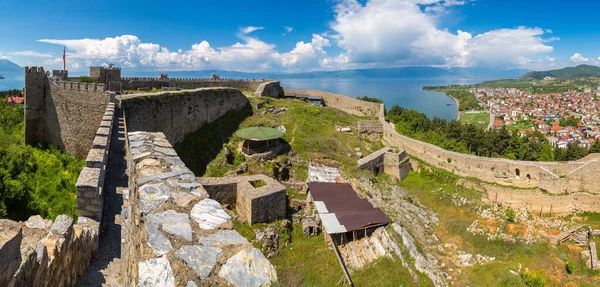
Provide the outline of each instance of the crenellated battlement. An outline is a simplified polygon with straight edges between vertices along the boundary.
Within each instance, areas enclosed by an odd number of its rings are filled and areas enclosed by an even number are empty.
[[[40,67],[34,66],[32,67],[25,67],[25,76],[38,76],[45,77],[46,75],[46,73],[43,67]]]
[[[65,90],[78,91],[101,92],[105,91],[105,84],[97,83],[84,83],[80,82],[62,81],[58,82],[58,84],[51,78],[50,77],[50,82],[57,86],[61,89]]]
[[[217,79],[207,78],[168,78],[160,77],[156,78],[150,77],[121,77],[121,80],[129,81],[133,80],[154,81],[186,81],[195,82],[193,81],[202,82],[212,82],[210,83],[219,82],[266,82],[270,80],[243,79],[239,79],[221,78]]]

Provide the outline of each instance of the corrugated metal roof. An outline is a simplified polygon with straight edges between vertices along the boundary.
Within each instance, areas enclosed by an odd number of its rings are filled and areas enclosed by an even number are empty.
[[[326,207],[324,202],[322,201],[315,201],[314,203],[317,210],[319,214],[325,214],[329,213],[329,212]]]
[[[339,222],[335,214],[322,214],[318,215],[320,216],[323,226],[324,226],[327,233],[332,234],[343,233],[347,232],[346,228],[342,225]]]
[[[318,183],[312,182],[308,184],[310,195],[314,202],[319,202],[324,205],[328,213],[323,214],[319,211],[321,217],[335,215],[337,224],[342,225],[344,230],[352,231],[370,227],[384,225],[390,223],[391,219],[386,216],[381,209],[375,207],[366,199],[359,198],[350,184],[344,183]],[[325,226],[327,232],[333,234],[329,229]]]

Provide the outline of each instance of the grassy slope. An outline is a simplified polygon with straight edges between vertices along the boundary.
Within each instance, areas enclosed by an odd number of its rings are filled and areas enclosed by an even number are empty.
[[[487,127],[489,123],[490,118],[489,113],[466,113],[462,115],[461,116],[459,120],[459,121],[463,123],[474,124],[472,125],[483,127]],[[479,124],[480,121],[484,122],[484,124]]]
[[[473,267],[465,268],[461,274],[450,274],[458,280],[455,285],[460,286],[526,286],[519,277],[512,274],[507,270],[517,270],[519,264],[522,264],[523,270],[528,269],[533,272],[541,272],[546,279],[547,286],[592,286],[600,280],[600,271],[592,272],[583,268],[583,263],[579,255],[581,248],[566,245],[555,247],[546,242],[529,245],[522,243],[511,244],[500,241],[488,241],[485,236],[476,236],[466,231],[467,227],[476,219],[489,228],[502,228],[504,233],[509,233],[513,230],[523,230],[527,227],[523,224],[504,224],[479,218],[474,204],[458,207],[447,203],[451,200],[449,194],[455,193],[465,197],[480,201],[482,194],[456,185],[457,177],[445,171],[436,170],[435,174],[425,172],[420,174],[411,172],[408,178],[399,184],[418,197],[422,203],[440,215],[440,222],[435,229],[435,234],[443,243],[450,242],[457,244],[460,250],[473,253],[496,257],[495,261]],[[575,263],[576,269],[573,274],[567,274],[565,266],[567,257]],[[600,224],[600,214],[587,214],[587,223]]]
[[[221,176],[237,167],[225,163],[223,147],[227,146],[236,153],[241,140],[231,135],[237,130],[242,128],[263,125],[272,127],[280,125],[284,125],[287,131],[282,140],[290,144],[295,158],[307,161],[311,160],[320,162],[336,167],[348,173],[352,173],[356,164],[355,148],[359,148],[366,155],[383,147],[381,143],[362,139],[356,135],[356,129],[351,133],[336,132],[335,127],[356,126],[360,118],[333,108],[312,106],[300,101],[254,97],[249,100],[254,104],[261,102],[265,103],[263,107],[252,111],[230,112],[225,116],[195,132],[187,135],[184,141],[175,145],[175,149],[189,168],[198,176]],[[269,162],[262,163],[256,162],[249,162],[249,174],[261,173],[272,175],[273,164]],[[291,171],[294,180],[304,181],[306,177],[307,165],[294,165]],[[269,106],[284,107],[288,110],[280,114],[275,115],[267,111]],[[243,161],[242,156],[238,156],[237,164]],[[277,159],[281,160],[289,155],[283,155]],[[349,158],[348,153],[354,155]],[[207,134],[213,135],[207,138]]]
[[[354,155],[349,158],[348,153],[355,154],[355,148],[359,147],[365,155],[383,147],[381,143],[360,138],[356,133],[340,133],[335,131],[335,127],[355,126],[360,118],[332,108],[315,107],[299,101],[253,97],[249,100],[254,104],[261,102],[266,102],[263,108],[253,110],[253,117],[246,113],[231,112],[217,121],[187,136],[183,142],[175,146],[182,160],[195,172],[201,169],[202,163],[206,157],[213,157],[201,174],[208,176],[221,176],[227,172],[235,169],[237,164],[243,161],[238,154],[235,165],[225,164],[223,146],[229,146],[237,154],[235,149],[241,140],[229,136],[237,129],[251,126],[264,125],[268,126],[285,125],[287,132],[282,139],[291,144],[295,159],[320,161],[329,165],[339,167],[345,176],[352,175],[358,158]],[[290,242],[285,247],[280,237],[280,249],[270,260],[276,268],[280,286],[334,286],[344,276],[334,254],[325,243],[322,235],[307,237],[302,234],[302,227],[294,224]],[[386,259],[377,262],[352,275],[356,286],[399,286],[398,282],[409,282],[402,286],[412,286],[411,278],[407,270],[394,260]],[[249,162],[249,174],[263,173],[270,176],[274,164],[268,163]],[[251,240],[255,237],[253,229],[266,225],[262,224],[250,226],[236,222],[234,228],[242,235]],[[307,165],[299,164],[292,167],[291,174],[297,180],[306,180]],[[289,108],[285,113],[275,115],[269,112],[262,114],[270,106]],[[301,199],[306,197],[289,188],[287,196]],[[205,137],[210,133],[213,137]],[[280,159],[289,155],[282,155]]]

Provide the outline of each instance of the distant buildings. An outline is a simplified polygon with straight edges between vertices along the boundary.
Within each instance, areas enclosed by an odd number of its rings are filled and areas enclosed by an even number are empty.
[[[547,140],[555,147],[565,148],[572,143],[588,149],[594,141],[600,139],[600,102],[597,98],[597,93],[600,93],[600,85],[595,92],[590,88],[584,88],[583,92],[573,91],[562,93],[538,94],[532,94],[526,91],[513,88],[471,88],[470,90],[480,102],[483,107],[487,109],[498,118],[493,124],[494,129],[500,129],[504,126],[510,126],[516,124],[529,125],[530,128],[517,131],[520,136],[525,137],[537,131],[547,136]],[[578,119],[578,123],[572,126],[561,126],[560,123],[570,118]]]

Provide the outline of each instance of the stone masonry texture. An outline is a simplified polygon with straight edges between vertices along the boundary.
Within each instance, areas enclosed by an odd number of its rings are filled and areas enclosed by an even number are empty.
[[[173,91],[133,96],[124,96],[121,103],[127,118],[127,127],[129,132],[138,131],[163,132],[169,141],[173,143],[181,141],[187,133],[192,132],[224,115],[227,111],[241,109],[249,105],[249,101],[239,90],[231,88],[201,88],[201,89],[182,91]]]
[[[104,86],[100,84],[94,84],[63,82],[57,83],[46,76],[43,67],[25,67],[25,140],[26,144],[45,143],[54,144],[70,153],[83,159],[87,154],[96,135],[97,130],[105,112],[106,107],[110,100],[110,96],[104,92]]]
[[[99,223],[86,217],[80,217],[75,225],[72,219],[65,215],[59,215],[53,224],[49,224],[38,216],[32,216],[26,223],[20,223],[9,220],[0,220],[0,286],[18,287],[23,286],[74,286],[78,278],[82,275],[98,247],[99,233]]]
[[[230,215],[217,201],[208,198],[208,193],[196,180],[194,175],[179,158],[164,134],[140,131],[127,133],[127,156],[129,179],[129,191],[124,219],[124,244],[123,259],[126,267],[125,286],[194,286],[226,286],[230,284],[239,284],[242,277],[246,286],[258,286],[277,282],[277,277],[274,268],[266,258],[246,240],[240,240],[241,236],[234,230]],[[244,268],[244,266],[262,266],[259,268]]]

